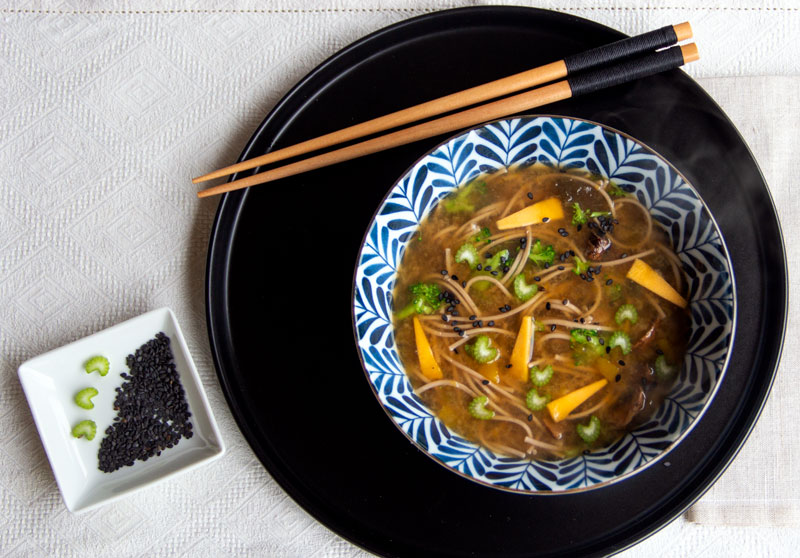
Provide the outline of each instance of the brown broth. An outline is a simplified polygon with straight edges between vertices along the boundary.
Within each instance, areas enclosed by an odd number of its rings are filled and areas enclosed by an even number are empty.
[[[530,285],[538,277],[544,290],[524,312],[513,312],[522,302],[514,296],[512,277],[505,283],[512,297],[484,281],[469,287],[469,295],[478,307],[478,317],[470,321],[466,301],[452,307],[459,313],[444,323],[445,302],[431,317],[422,317],[428,339],[445,379],[454,380],[481,395],[491,393],[497,420],[502,414],[518,421],[483,420],[472,417],[467,408],[474,396],[448,385],[430,388],[419,396],[451,430],[498,453],[553,460],[610,443],[652,415],[665,396],[675,378],[659,379],[654,370],[654,362],[661,353],[672,365],[681,363],[688,338],[689,313],[625,278],[632,261],[607,267],[604,263],[655,250],[641,257],[685,297],[686,280],[662,247],[671,246],[667,237],[630,195],[627,201],[614,201],[617,223],[609,234],[626,247],[613,243],[598,261],[589,261],[591,267],[601,266],[600,272],[587,281],[568,269],[559,272],[558,265],[569,266],[574,260],[569,254],[562,263],[558,257],[570,250],[585,254],[592,231],[586,224],[579,230],[571,223],[574,202],[587,211],[609,211],[609,201],[598,191],[605,183],[592,177],[593,186],[587,183],[585,175],[571,175],[536,166],[478,178],[486,185],[470,197],[475,211],[449,213],[441,202],[422,224],[406,250],[399,272],[394,293],[396,311],[410,301],[409,287],[415,283],[445,280],[440,271],[447,267],[445,252],[449,247],[452,258],[463,243],[471,240],[478,248],[483,263],[485,254],[508,248],[511,265],[518,251],[526,249],[519,236],[497,244],[474,240],[484,226],[492,232],[489,240],[508,233],[519,233],[524,239],[526,228],[498,232],[496,221],[504,214],[512,213],[536,202],[555,196],[562,201],[565,219],[530,226],[533,244],[536,239],[556,249],[555,264],[544,270],[528,259],[522,271]],[[534,385],[517,380],[505,371],[523,317],[532,315],[541,330],[535,333],[532,362],[554,365],[553,378],[537,391],[554,399],[605,377],[609,383],[559,423],[553,423],[546,409],[532,412],[525,407],[525,395]],[[626,332],[636,349],[624,356],[618,347],[592,361],[576,366],[570,341],[546,336],[553,334],[569,335],[571,329],[592,329],[592,324]],[[463,343],[453,351],[448,346],[463,339],[452,327],[470,330],[479,319],[488,327],[486,316],[494,316],[494,326],[510,333],[486,333],[501,355],[492,365],[480,365],[465,352]],[[420,372],[411,317],[395,321],[395,338],[399,355],[415,389],[422,388],[428,381]],[[597,416],[602,426],[600,438],[588,445],[577,435],[576,425],[589,423],[591,414]],[[622,304],[633,304],[639,313],[637,324],[616,325],[614,314]],[[480,273],[464,263],[451,263],[450,271],[459,285]],[[462,226],[491,205],[497,206],[463,230]],[[448,358],[482,375],[484,382],[459,368]],[[580,313],[564,310],[560,304],[567,299]],[[520,422],[529,428],[537,445],[526,442],[527,430]],[[550,320],[567,321],[571,327],[557,322],[552,333]],[[497,310],[507,304],[512,308],[507,313]],[[608,341],[611,331],[598,332]],[[501,269],[495,278],[502,281],[505,275]],[[640,242],[652,227],[647,243]]]

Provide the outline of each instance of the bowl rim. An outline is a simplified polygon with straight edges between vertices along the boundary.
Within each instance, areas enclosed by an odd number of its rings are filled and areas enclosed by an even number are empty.
[[[356,283],[361,257],[356,257],[352,276],[350,299],[351,323],[355,346],[361,369],[377,402],[396,429],[400,431],[412,445],[440,466],[474,483],[508,493],[526,496],[542,496],[555,497],[561,495],[584,493],[612,485],[632,477],[659,462],[686,438],[703,417],[713,402],[725,377],[733,352],[738,314],[738,300],[735,277],[729,249],[716,219],[705,201],[689,179],[658,151],[629,134],[611,126],[589,119],[550,113],[524,113],[491,120],[459,131],[429,149],[414,161],[395,179],[377,205],[361,238],[358,252],[359,256],[381,210],[397,185],[423,160],[452,141],[488,126],[508,121],[541,118],[558,119],[586,123],[611,132],[637,144],[662,161],[679,176],[692,191],[713,226],[724,252],[726,269],[730,281],[731,301],[730,337],[716,382],[701,409],[681,434],[654,457],[638,467],[609,479],[588,486],[555,490],[522,490],[492,483],[465,473],[438,459],[408,434],[399,424],[384,404],[369,375],[359,342],[354,304],[357,287]],[[440,420],[436,414],[431,412],[434,420]],[[390,321],[393,335],[394,324]],[[539,462],[530,458],[530,462]]]

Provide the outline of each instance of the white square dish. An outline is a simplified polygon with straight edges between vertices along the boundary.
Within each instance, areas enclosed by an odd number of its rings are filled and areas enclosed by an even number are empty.
[[[36,425],[66,506],[72,512],[86,511],[147,486],[204,464],[222,456],[225,448],[193,361],[175,316],[169,308],[161,308],[136,317],[27,361],[19,367],[18,373]],[[191,414],[193,437],[181,439],[176,445],[145,461],[137,460],[133,466],[125,466],[111,473],[102,472],[98,467],[98,450],[108,428],[117,414],[113,408],[118,388],[125,382],[120,373],[130,373],[125,358],[161,331],[169,337],[175,364]],[[97,355],[105,356],[110,361],[110,369],[106,376],[85,373],[84,365],[88,359]],[[73,425],[83,420],[93,420],[98,428],[93,440],[72,437]],[[94,408],[88,410],[80,407],[74,401],[74,395],[85,387],[94,387],[99,392],[92,400]]]

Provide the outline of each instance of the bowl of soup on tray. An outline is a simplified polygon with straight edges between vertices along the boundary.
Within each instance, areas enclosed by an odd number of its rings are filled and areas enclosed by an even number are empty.
[[[664,158],[634,139],[598,123],[555,116],[529,116],[494,122],[454,137],[424,156],[391,188],[369,226],[360,249],[354,281],[353,322],[360,358],[374,393],[398,428],[433,459],[463,476],[494,487],[528,494],[586,490],[618,481],[658,461],[692,429],[710,403],[722,380],[731,347],[735,320],[734,283],[726,248],[715,221],[693,187]]]

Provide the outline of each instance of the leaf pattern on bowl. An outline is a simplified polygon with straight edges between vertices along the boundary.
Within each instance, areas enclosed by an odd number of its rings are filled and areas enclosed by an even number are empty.
[[[647,147],[625,135],[592,122],[560,117],[522,117],[494,122],[452,138],[418,161],[393,187],[371,223],[359,254],[354,286],[353,317],[359,352],[372,389],[395,424],[417,445],[442,464],[470,479],[503,489],[527,493],[583,490],[619,480],[657,461],[693,427],[716,392],[724,372],[731,344],[735,317],[734,284],[726,248],[714,220],[696,192],[676,169]],[[480,174],[536,163],[559,169],[581,169],[610,179],[623,189],[634,194],[664,228],[682,264],[689,285],[692,336],[676,383],[652,419],[607,447],[558,461],[538,462],[494,454],[452,432],[415,395],[394,347],[391,318],[392,294],[397,268],[422,219],[449,193]]]

